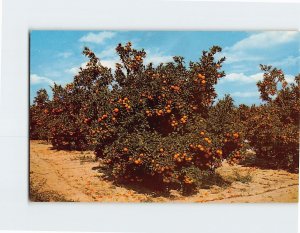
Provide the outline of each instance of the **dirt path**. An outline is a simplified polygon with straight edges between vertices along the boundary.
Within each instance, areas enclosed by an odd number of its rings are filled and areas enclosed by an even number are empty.
[[[30,146],[30,182],[34,192],[38,192],[40,196],[47,195],[47,201],[70,201],[91,202],[95,201],[104,202],[206,202],[252,202],[298,202],[298,174],[294,174],[279,170],[266,170],[237,166],[230,166],[226,164],[217,171],[224,179],[233,182],[229,187],[222,187],[214,186],[209,189],[201,189],[197,194],[188,197],[182,196],[174,190],[170,198],[162,197],[154,197],[149,194],[139,193],[133,190],[123,187],[116,186],[111,182],[104,179],[102,174],[98,171],[99,162],[94,161],[94,156],[93,152],[77,152],[59,151],[51,150],[51,146],[38,141],[31,141]]]

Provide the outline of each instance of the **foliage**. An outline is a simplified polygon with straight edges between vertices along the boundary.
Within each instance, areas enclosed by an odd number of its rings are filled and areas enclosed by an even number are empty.
[[[34,98],[33,103],[34,104],[30,106],[29,130],[31,140],[32,139],[48,140],[48,129],[47,118],[49,101],[49,97],[47,91],[44,89],[42,89],[37,92],[37,96]]]
[[[244,120],[247,134],[246,136],[249,140],[251,146],[256,153],[257,165],[273,168],[281,168],[293,171],[298,171],[299,155],[299,115],[300,111],[299,92],[299,74],[295,79],[295,83],[288,84],[282,71],[270,66],[261,66],[261,69],[265,72],[263,80],[257,83],[262,100],[266,102],[265,104],[258,106],[253,106],[248,109],[247,119],[245,122]]]
[[[95,150],[96,155],[102,160],[111,176],[118,182],[135,182],[157,189],[177,188],[188,194],[198,187],[204,187],[215,175],[215,169],[219,167],[224,159],[233,162],[239,162],[247,147],[247,138],[259,157],[273,158],[270,161],[296,167],[296,154],[298,127],[296,123],[299,119],[299,82],[288,86],[279,70],[263,67],[266,73],[263,81],[258,83],[261,98],[268,103],[259,107],[242,105],[235,107],[231,97],[227,96],[216,102],[215,84],[226,75],[221,69],[224,58],[216,60],[215,55],[222,51],[220,47],[214,46],[208,51],[203,51],[199,60],[185,65],[184,57],[174,57],[172,62],[155,66],[151,63],[145,65],[146,51],[133,49],[129,41],[126,45],[119,44],[116,49],[120,61],[113,70],[102,65],[101,61],[90,49],[85,48],[83,53],[89,60],[69,84],[64,87],[55,84],[52,88],[53,97],[50,101],[44,89],[40,91],[30,109],[30,136],[34,139],[50,139],[55,149]],[[282,89],[276,90],[277,82],[282,82]],[[269,96],[277,94],[276,99]]]

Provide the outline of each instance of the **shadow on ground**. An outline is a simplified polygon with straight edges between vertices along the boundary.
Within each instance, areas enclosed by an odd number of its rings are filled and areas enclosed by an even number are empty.
[[[217,186],[221,188],[225,188],[231,185],[232,181],[224,179],[222,176],[216,173],[213,174],[204,178],[201,185],[193,189],[185,189],[181,187],[181,186],[177,184],[173,184],[167,185],[163,183],[158,182],[155,178],[151,177],[146,178],[143,182],[132,182],[125,180],[116,180],[114,176],[112,176],[111,171],[104,166],[98,165],[100,166],[93,167],[92,170],[95,170],[104,175],[100,178],[112,182],[116,186],[123,187],[127,189],[130,189],[138,193],[148,195],[154,198],[157,197],[163,197],[172,199],[176,196],[180,195],[185,196],[191,196],[197,193],[199,189],[209,189],[213,186]],[[153,180],[156,180],[154,183]]]

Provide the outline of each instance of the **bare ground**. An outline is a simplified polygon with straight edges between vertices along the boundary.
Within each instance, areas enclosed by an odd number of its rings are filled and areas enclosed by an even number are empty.
[[[258,168],[248,167],[243,167],[238,165],[232,166],[225,163],[217,172],[226,180],[231,182],[230,186],[220,187],[215,185],[208,189],[200,189],[195,195],[189,196],[183,196],[178,192],[172,189],[170,197],[159,196],[155,196],[150,193],[142,192],[123,186],[116,186],[110,181],[104,178],[104,174],[98,171],[99,162],[95,161],[93,152],[63,151],[52,150],[51,145],[38,141],[30,141],[30,180],[31,200],[36,201],[59,201],[100,202],[210,202],[233,203],[247,202],[251,203],[262,202],[298,202],[298,175],[281,170],[263,170]]]

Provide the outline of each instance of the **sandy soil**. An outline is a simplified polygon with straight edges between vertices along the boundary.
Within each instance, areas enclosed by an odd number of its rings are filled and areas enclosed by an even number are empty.
[[[294,174],[279,170],[264,170],[256,168],[237,166],[232,166],[225,163],[223,167],[220,168],[216,171],[225,179],[233,183],[225,187],[213,186],[209,189],[202,189],[196,194],[188,197],[180,195],[177,191],[172,190],[170,197],[155,197],[148,193],[139,193],[135,190],[125,187],[116,186],[110,181],[104,180],[104,174],[98,171],[99,162],[95,161],[93,152],[75,152],[51,150],[51,145],[38,141],[30,141],[30,183],[32,192],[39,194],[39,201],[43,200],[43,196],[47,196],[44,201],[51,201],[108,202],[213,202],[232,203],[247,202],[251,203],[256,202],[298,202],[298,174]]]

